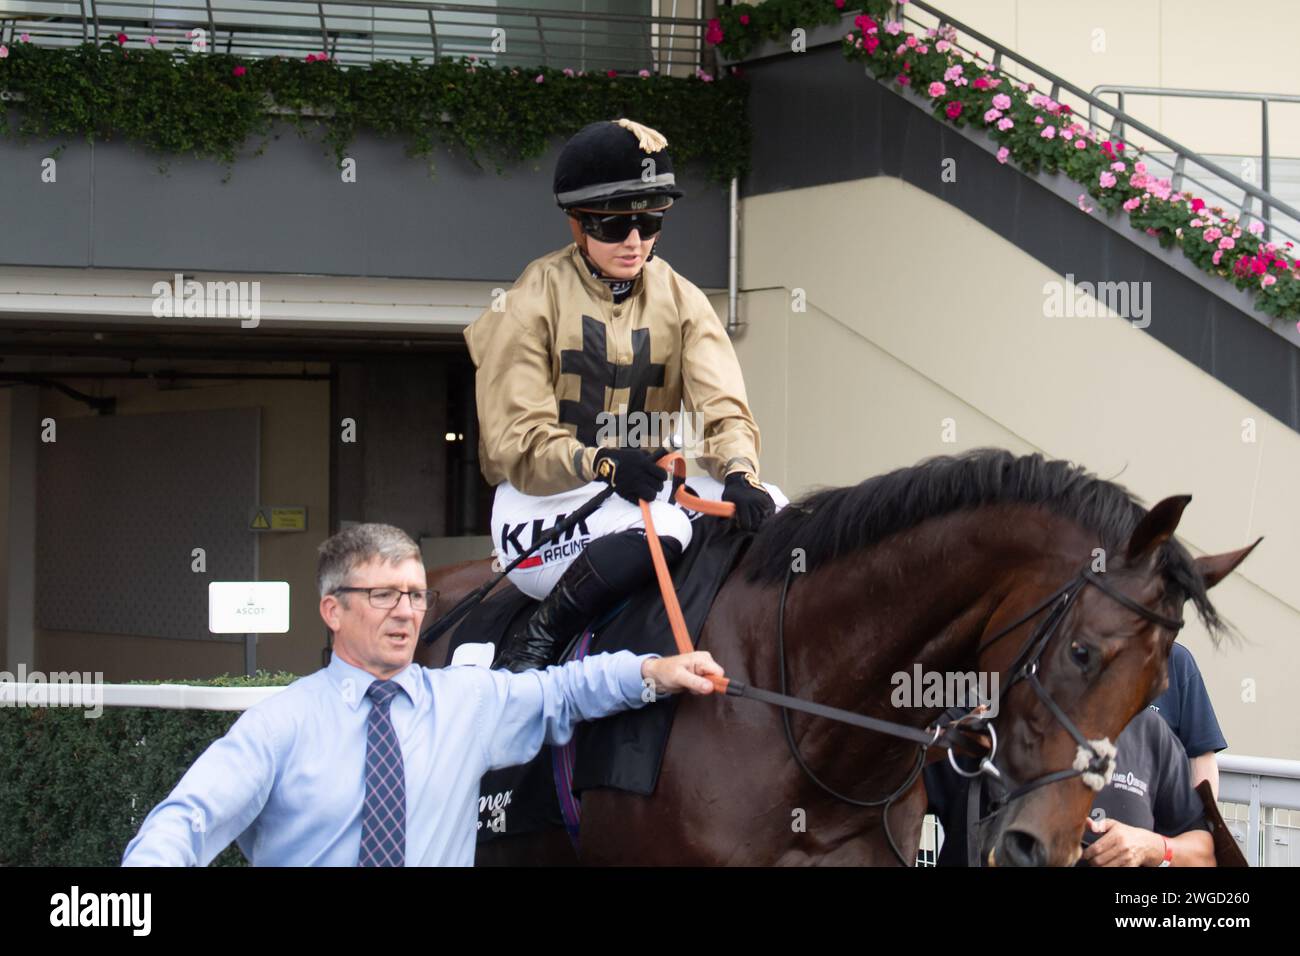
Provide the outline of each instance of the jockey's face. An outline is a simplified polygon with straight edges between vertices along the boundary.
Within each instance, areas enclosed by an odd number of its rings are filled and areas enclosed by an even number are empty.
[[[583,234],[576,218],[570,217],[575,240],[581,241],[579,237],[585,238],[585,250],[589,259],[607,276],[618,279],[630,279],[635,277],[643,267],[659,235],[655,235],[643,240],[638,230],[633,229],[622,242],[601,242],[588,235]]]
[[[334,634],[334,651],[343,661],[382,679],[388,679],[411,664],[424,612],[412,610],[409,595],[400,596],[396,607],[385,609],[372,607],[368,594],[357,592],[323,596],[320,607],[322,616]],[[424,565],[414,557],[395,565],[375,558],[357,567],[348,575],[347,586],[368,588],[389,587],[404,591],[424,589],[427,585]]]

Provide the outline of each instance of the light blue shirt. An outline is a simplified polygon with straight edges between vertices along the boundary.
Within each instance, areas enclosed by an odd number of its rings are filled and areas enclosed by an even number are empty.
[[[367,722],[372,704],[365,694],[374,677],[334,656],[330,664],[249,709],[196,760],[171,793],[151,811],[124,853],[122,866],[206,865],[234,840],[254,866],[356,866],[360,848]],[[394,696],[390,712],[403,754],[407,797],[407,865],[473,865],[477,835],[480,779],[487,770],[524,763],[538,753],[543,743],[564,744],[571,738],[575,723],[643,705],[642,662],[651,656],[622,651],[517,674],[473,665],[431,669],[413,663],[393,678],[405,691]]]

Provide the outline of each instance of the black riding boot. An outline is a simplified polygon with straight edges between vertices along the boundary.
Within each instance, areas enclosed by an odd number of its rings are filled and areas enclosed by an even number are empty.
[[[516,672],[534,668],[542,669],[554,663],[570,639],[588,624],[653,576],[653,563],[643,529],[630,530],[595,538],[573,561],[530,618],[524,631],[503,648],[493,666]],[[667,564],[672,565],[682,554],[681,544],[674,538],[666,536],[659,538]]]

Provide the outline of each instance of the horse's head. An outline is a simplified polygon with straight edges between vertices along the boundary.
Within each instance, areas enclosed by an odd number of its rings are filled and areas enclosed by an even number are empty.
[[[1103,574],[1093,562],[1074,582],[1026,623],[998,633],[1003,624],[1016,622],[1045,599],[1041,581],[1022,595],[1012,594],[990,624],[991,639],[981,642],[983,667],[1004,672],[996,721],[997,749],[993,762],[1003,779],[992,791],[1002,808],[982,827],[981,857],[998,866],[1072,865],[1080,856],[1083,828],[1097,790],[1109,779],[1115,742],[1128,722],[1167,686],[1167,658],[1186,601],[1192,598],[1208,625],[1219,623],[1204,593],[1235,568],[1259,542],[1234,552],[1191,560],[1172,537],[1190,495],[1163,499],[1140,520],[1120,555],[1106,555]]]

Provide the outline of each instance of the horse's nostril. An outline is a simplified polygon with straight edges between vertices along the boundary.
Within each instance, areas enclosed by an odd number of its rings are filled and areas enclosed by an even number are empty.
[[[1046,854],[1042,843],[1037,838],[1026,832],[1018,830],[1008,830],[1001,839],[996,859],[999,866],[1036,867],[1044,865]]]

